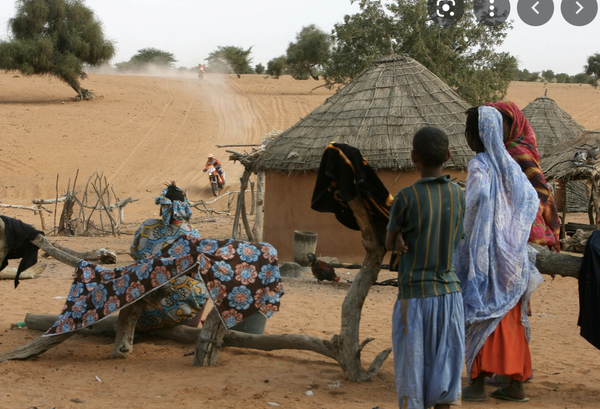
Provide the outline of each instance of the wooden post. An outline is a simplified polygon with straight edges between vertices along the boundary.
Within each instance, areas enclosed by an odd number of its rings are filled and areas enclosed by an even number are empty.
[[[566,236],[566,231],[565,233],[566,225],[567,221],[566,220],[568,209],[567,194],[568,181],[564,181],[564,197],[565,197],[562,215],[562,221],[560,229],[559,238],[560,239],[564,239]]]
[[[45,222],[43,214],[44,207],[43,204],[43,199],[38,205],[39,212],[41,223],[41,229],[44,233],[46,231]]]
[[[254,215],[255,211],[256,200],[255,199],[255,192],[254,188],[255,184],[253,180],[250,180],[251,190],[251,209],[249,214],[252,215]]]
[[[196,345],[193,365],[198,366],[210,366],[216,364],[218,357],[218,353],[227,330],[220,317],[217,309],[213,308],[209,313],[200,333]]]
[[[263,231],[264,209],[264,196],[265,172],[259,172],[257,176],[257,187],[255,219],[253,229],[253,234],[256,241],[261,242],[263,241]]]

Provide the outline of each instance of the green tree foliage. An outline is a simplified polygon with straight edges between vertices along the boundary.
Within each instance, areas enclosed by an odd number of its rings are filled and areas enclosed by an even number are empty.
[[[118,71],[139,72],[150,66],[155,66],[165,68],[174,68],[174,63],[177,62],[173,54],[165,51],[154,48],[145,48],[138,51],[129,61],[115,64]]]
[[[530,72],[526,69],[523,69],[522,71],[517,68],[514,73],[512,79],[512,80],[519,81],[524,81],[533,82],[538,80],[540,76],[540,72]]]
[[[557,74],[556,75],[556,82],[559,83],[566,83],[570,82],[570,77],[568,74],[564,73],[559,73]]]
[[[596,88],[598,87],[598,80],[600,76],[600,52],[588,57],[587,63],[584,67],[585,72],[590,78],[588,83]]]
[[[374,61],[390,54],[390,45],[393,46],[395,54],[407,54],[424,65],[458,92],[464,98],[473,104],[500,99],[504,96],[517,65],[516,59],[507,53],[500,53],[493,51],[504,42],[507,30],[511,27],[510,23],[504,23],[497,26],[490,26],[479,23],[472,12],[473,6],[472,1],[465,1],[465,14],[458,23],[449,27],[442,27],[432,22],[428,15],[426,0],[395,0],[384,4],[381,0],[360,0],[361,13],[344,17],[344,22],[334,26],[334,42],[331,60],[325,71],[325,78],[329,86],[346,83],[365,69]]]
[[[296,36],[296,42],[290,42],[287,51],[287,64],[288,70],[293,77],[297,79],[306,79],[311,77],[316,80],[319,80],[318,72],[326,66],[330,56],[331,42],[331,36],[318,28],[314,25],[310,25],[303,28]]]
[[[553,70],[543,70],[541,74],[542,76],[546,81],[551,82],[555,79],[556,76]]]
[[[247,73],[253,58],[250,57],[252,46],[246,50],[239,47],[231,46],[224,46],[226,47],[219,46],[215,51],[211,52],[207,58],[209,62],[209,67],[212,72],[233,72],[240,78],[242,73]]]
[[[265,71],[265,67],[261,64],[263,63],[260,63],[256,65],[255,70],[256,74],[262,75]]]
[[[571,83],[590,84],[594,80],[591,76],[584,72],[585,73],[580,73],[575,75],[575,76],[570,77],[570,81]]]
[[[7,41],[0,41],[0,69],[20,71],[24,75],[52,75],[69,84],[77,93],[77,100],[92,98],[93,94],[89,90],[81,88],[79,81],[88,77],[83,70],[84,63],[90,66],[98,66],[109,61],[115,53],[113,42],[105,40],[100,21],[95,18],[93,11],[86,7],[82,0],[16,0],[16,16],[11,18],[8,23],[11,35]]]
[[[267,74],[274,77],[275,79],[279,79],[279,78],[283,73],[286,69],[287,64],[287,60],[286,56],[282,55],[282,56],[272,59],[268,62],[267,69]]]

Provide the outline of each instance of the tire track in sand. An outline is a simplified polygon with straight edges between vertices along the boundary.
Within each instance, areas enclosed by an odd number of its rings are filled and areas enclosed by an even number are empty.
[[[174,96],[170,88],[170,81],[167,79],[166,81],[167,91],[169,95],[170,99],[165,105],[162,110],[160,114],[156,117],[150,129],[146,133],[136,146],[122,163],[112,176],[109,178],[109,182],[112,183],[116,180],[123,170],[127,167],[134,157],[136,157],[140,150],[145,145],[148,140],[154,133],[165,117],[174,102]]]

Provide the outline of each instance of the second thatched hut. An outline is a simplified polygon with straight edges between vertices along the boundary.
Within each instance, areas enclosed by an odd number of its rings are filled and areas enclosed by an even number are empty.
[[[584,131],[584,127],[578,123],[552,99],[545,95],[535,99],[521,111],[530,123],[535,134],[541,159],[545,157],[561,142],[575,139]],[[554,184],[555,200],[559,211],[578,212],[586,212],[588,208],[588,202],[590,194],[590,190],[585,180],[578,180],[566,183],[559,179],[555,179],[552,183]]]
[[[466,168],[473,155],[464,138],[466,111],[469,106],[456,92],[421,64],[407,56],[398,56],[379,60],[308,115],[268,144],[257,164],[257,170],[265,172],[264,229],[264,240],[274,245],[279,251],[281,261],[292,260],[293,232],[299,229],[318,233],[317,255],[337,257],[341,262],[361,262],[364,256],[360,232],[349,230],[337,222],[333,214],[323,214],[311,210],[310,205],[318,168],[325,147],[332,142],[343,142],[358,148],[393,195],[401,188],[413,183],[421,177],[410,160],[413,134],[423,126],[435,126],[445,131],[449,137],[452,156],[447,165],[447,170],[453,178],[466,179]]]

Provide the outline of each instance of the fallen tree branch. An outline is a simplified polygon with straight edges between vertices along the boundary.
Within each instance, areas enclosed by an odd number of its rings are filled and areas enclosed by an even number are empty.
[[[41,211],[45,211],[50,213],[54,213],[52,211],[44,207],[42,208],[31,206],[31,207],[19,205],[1,204],[0,205],[1,208],[11,208],[29,210],[36,212]]]

